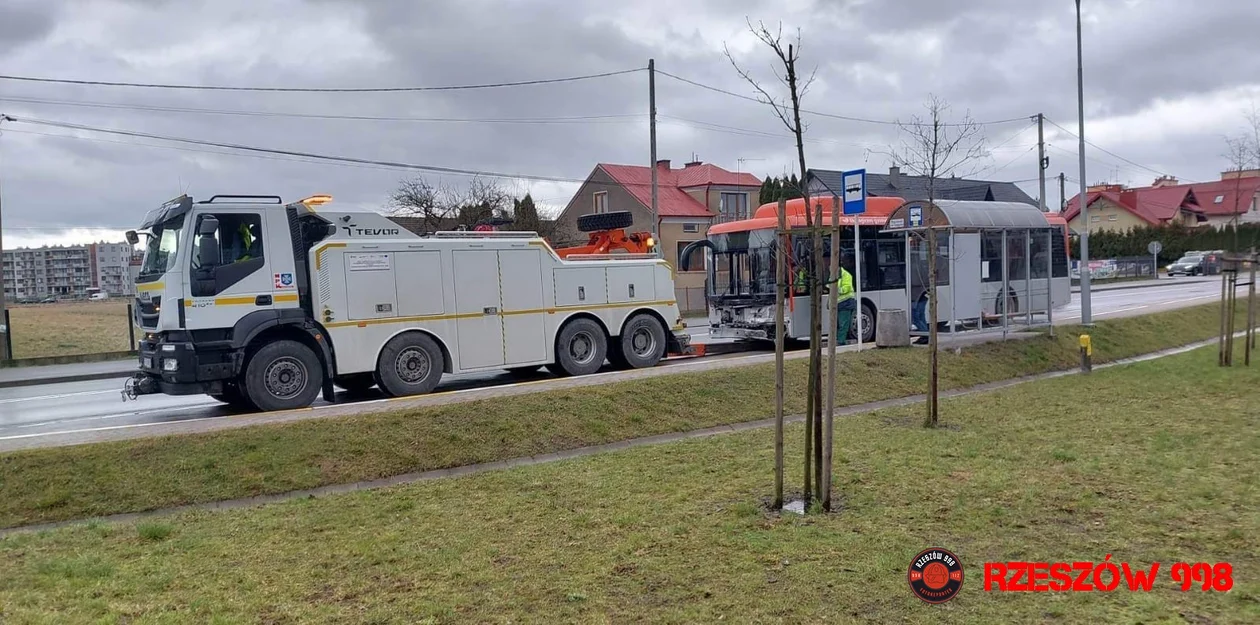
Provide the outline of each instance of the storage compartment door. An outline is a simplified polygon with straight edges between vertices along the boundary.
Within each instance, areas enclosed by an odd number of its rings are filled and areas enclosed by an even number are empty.
[[[350,320],[363,320],[387,318],[398,316],[393,260],[393,254],[388,252],[349,252],[344,255],[346,279],[348,314]]]
[[[509,365],[546,361],[547,341],[545,326],[545,312],[540,251],[534,249],[522,250],[506,250],[498,252],[503,306],[503,334],[505,363]]]
[[[501,309],[498,258],[497,252],[492,250],[452,251],[455,278],[458,349],[458,366],[463,370],[503,365],[504,361],[502,321],[499,314]]]

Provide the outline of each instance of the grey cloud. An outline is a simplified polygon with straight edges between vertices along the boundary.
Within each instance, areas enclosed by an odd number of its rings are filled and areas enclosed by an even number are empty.
[[[39,41],[48,35],[53,29],[55,24],[57,9],[48,3],[37,0],[8,0],[0,6],[0,55],[12,49]]]

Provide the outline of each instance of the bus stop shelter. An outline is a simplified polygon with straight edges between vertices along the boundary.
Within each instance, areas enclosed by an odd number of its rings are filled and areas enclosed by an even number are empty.
[[[928,279],[927,234],[934,229],[937,241],[937,323],[947,323],[946,331],[979,330],[999,324],[1004,332],[1014,323],[1025,328],[1052,323],[1053,308],[1070,300],[1070,278],[1065,271],[1056,272],[1054,265],[1056,257],[1066,263],[1066,243],[1063,232],[1050,223],[1040,209],[1024,203],[956,200],[907,201],[889,215],[883,233],[905,233],[907,278],[905,282],[906,300],[913,309],[918,301],[926,302]],[[911,335],[926,335],[927,327],[911,327]],[[1056,246],[1063,246],[1062,257],[1056,251]]]

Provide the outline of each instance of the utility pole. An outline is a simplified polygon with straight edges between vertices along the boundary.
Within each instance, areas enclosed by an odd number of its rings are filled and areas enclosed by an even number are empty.
[[[1061,171],[1058,176],[1060,196],[1060,212],[1066,211],[1065,181],[1065,174]]]
[[[1076,16],[1078,67],[1078,134],[1079,142],[1078,153],[1079,159],[1080,191],[1079,200],[1081,208],[1080,215],[1082,226],[1080,245],[1081,324],[1087,327],[1092,326],[1089,257],[1088,243],[1090,226],[1088,211],[1085,152],[1086,145],[1084,123],[1082,31],[1081,23],[1080,0],[1075,0]]]
[[[1048,165],[1045,152],[1044,133],[1044,114],[1038,112],[1037,117],[1038,134],[1039,172],[1039,208],[1043,213],[1047,212],[1045,171]]]
[[[8,316],[6,309],[6,299],[4,289],[3,250],[2,235],[0,235],[0,324],[4,324]],[[12,330],[5,324],[4,331],[0,337],[0,360],[8,360],[12,359],[12,355],[9,351],[9,343],[8,336]],[[14,121],[13,118],[0,114],[0,126],[6,121]],[[0,190],[0,196],[2,196],[2,190]],[[2,172],[2,167],[0,167],[0,172]],[[0,214],[2,214],[2,209],[0,209]]]
[[[656,121],[657,116],[655,92],[655,78],[654,59],[649,59],[648,67],[649,83],[649,109],[651,176],[651,235],[656,246],[658,257],[660,253],[660,242],[658,230],[659,217],[658,208],[658,187],[657,154]]]

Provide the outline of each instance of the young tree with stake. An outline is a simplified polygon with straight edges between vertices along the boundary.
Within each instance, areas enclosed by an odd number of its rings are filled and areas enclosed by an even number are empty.
[[[927,179],[927,203],[932,207],[936,200],[937,180],[955,176],[979,159],[987,156],[981,126],[966,113],[959,122],[947,122],[950,106],[941,98],[931,95],[925,105],[927,118],[912,116],[910,121],[897,123],[903,137],[900,147],[889,150],[889,155],[894,164],[910,173]],[[938,423],[938,300],[936,291],[938,250],[936,233],[928,220],[928,211],[925,209],[925,222],[929,225],[926,238],[928,262],[927,283],[930,374],[925,427],[936,427]]]
[[[803,80],[798,70],[801,42],[799,29],[794,42],[783,42],[781,25],[773,32],[761,21],[755,26],[748,20],[749,31],[775,55],[775,75],[786,91],[787,97],[776,97],[736,61],[729,48],[724,48],[725,53],[737,73],[755,89],[759,101],[770,106],[779,120],[794,135],[799,163],[799,178],[793,175],[799,195],[804,201],[807,230],[812,240],[812,253],[806,267],[806,274],[810,295],[811,322],[804,469],[804,501],[807,508],[812,498],[820,496],[818,480],[814,474],[823,468],[817,465],[822,456],[818,430],[821,426],[821,274],[821,233],[816,231],[817,221],[806,184],[807,167],[803,142],[805,127],[801,120],[801,103],[815,77],[816,70]],[[776,501],[781,501],[781,493],[776,493]],[[780,248],[779,254],[787,253]]]

